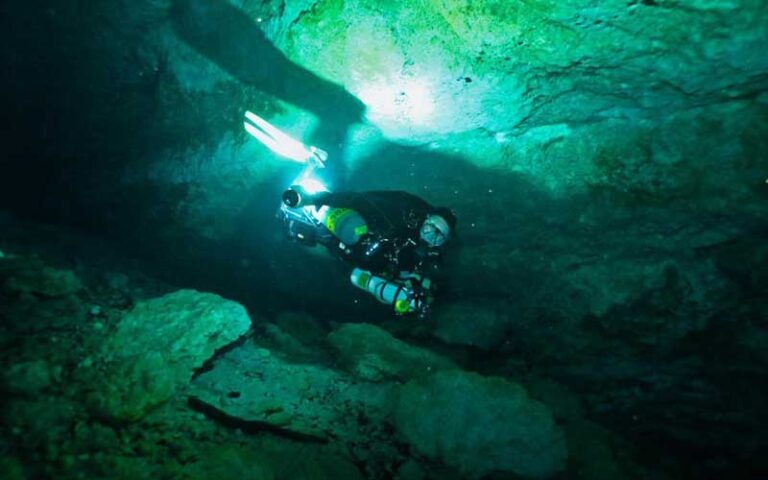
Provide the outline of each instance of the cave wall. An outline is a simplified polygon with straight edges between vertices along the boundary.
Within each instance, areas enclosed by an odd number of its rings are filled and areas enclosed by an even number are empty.
[[[200,242],[192,257],[232,242],[265,240],[273,211],[269,200],[295,175],[296,167],[280,161],[243,133],[240,121],[244,109],[256,110],[299,138],[316,143],[347,163],[352,188],[402,188],[424,192],[432,202],[448,204],[473,221],[463,224],[467,242],[520,228],[521,220],[572,210],[570,218],[610,232],[638,212],[663,224],[723,224],[720,233],[704,226],[694,246],[728,240],[745,225],[764,220],[768,61],[763,53],[768,15],[764,2],[608,2],[597,6],[588,1],[466,2],[461,1],[379,2],[354,1],[218,2],[211,0],[155,0],[139,2],[112,1],[95,6],[84,2],[8,2],[3,11],[3,53],[10,67],[2,73],[8,112],[3,200],[25,211],[119,233],[134,243]],[[524,206],[522,191],[535,193],[539,201]]]

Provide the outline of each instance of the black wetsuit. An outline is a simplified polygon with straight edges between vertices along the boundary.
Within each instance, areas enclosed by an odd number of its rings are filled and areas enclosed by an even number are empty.
[[[362,216],[368,227],[368,231],[355,245],[340,247],[339,242],[335,241],[328,248],[356,266],[390,278],[395,278],[402,272],[415,272],[431,275],[436,268],[440,252],[438,248],[430,248],[419,241],[419,229],[424,219],[436,209],[421,198],[403,191],[370,191],[366,192],[325,192],[317,195],[313,200],[313,204],[353,209]]]

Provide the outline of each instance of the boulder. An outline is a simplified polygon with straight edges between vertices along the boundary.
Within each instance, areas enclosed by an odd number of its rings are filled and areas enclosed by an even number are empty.
[[[48,266],[39,258],[35,256],[9,256],[4,258],[0,256],[0,281],[4,280],[4,287],[6,291],[17,293],[34,294],[46,297],[60,297],[78,292],[83,288],[83,284],[73,271],[55,268]]]
[[[33,360],[12,365],[4,372],[3,379],[3,385],[5,390],[11,393],[26,395],[34,395],[39,393],[47,388],[51,385],[52,379],[51,371],[48,364],[45,360]]]
[[[271,351],[253,344],[248,343],[228,352],[215,362],[213,368],[196,377],[189,392],[193,395],[190,403],[194,408],[221,422],[246,432],[271,431],[287,436],[313,442],[324,442],[329,431],[338,436],[350,435],[345,424],[347,413],[345,409],[339,407],[340,397],[347,397],[352,390],[349,380],[333,370],[319,366],[289,363],[274,355]],[[372,400],[373,395],[367,395],[367,400]]]
[[[269,458],[276,478],[305,479],[354,479],[363,477],[352,462],[360,468],[363,464],[367,472],[383,471],[406,461],[391,425],[391,413],[397,397],[398,384],[361,382],[327,366],[308,363],[294,363],[252,341],[246,341],[217,357],[211,368],[198,375],[186,391],[191,395],[189,405],[218,423],[246,434],[253,434],[267,441],[260,451]],[[276,441],[282,437],[292,439],[288,448],[284,442],[275,443],[275,450],[269,449],[270,439]],[[303,448],[297,453],[293,448]]]
[[[490,306],[480,303],[459,302],[446,305],[435,310],[433,317],[436,323],[435,335],[442,340],[450,344],[465,345],[487,349],[497,346],[505,341],[505,335],[510,326],[511,320],[509,315],[502,313],[498,307]]]
[[[426,376],[435,371],[456,368],[453,362],[428,350],[416,347],[397,339],[381,328],[370,324],[344,324],[329,335],[328,340],[339,353],[342,361],[353,374],[359,378],[373,382],[393,379],[406,380]]]
[[[529,478],[547,478],[564,469],[567,453],[563,433],[555,423],[551,411],[543,404],[530,398],[523,387],[501,378],[483,376],[473,373],[455,370],[439,372],[421,380],[415,380],[402,387],[396,409],[395,422],[397,428],[418,453],[458,469],[467,478],[479,478],[496,471],[512,473]]]
[[[195,371],[219,349],[235,341],[250,328],[250,319],[244,307],[213,294],[187,290],[183,290],[138,303],[118,324],[116,330],[105,342],[92,367],[81,365],[81,374],[94,380],[95,391],[90,395],[89,404],[97,414],[109,420],[120,422],[140,420],[153,408],[170,399],[178,387],[189,382]]]
[[[586,418],[581,398],[566,387],[553,381],[534,377],[528,379],[525,386],[532,396],[546,403],[563,430],[569,447],[568,471],[574,480],[617,480],[648,477],[651,473],[645,472],[635,463],[636,452],[632,444],[606,429]]]
[[[259,341],[265,346],[294,359],[302,359],[306,361],[320,361],[327,356],[328,352],[325,342],[327,331],[314,317],[302,312],[284,312],[277,316],[273,323],[266,323],[262,325],[263,334]]]

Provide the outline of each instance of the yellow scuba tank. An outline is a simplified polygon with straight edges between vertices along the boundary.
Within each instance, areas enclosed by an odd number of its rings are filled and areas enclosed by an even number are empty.
[[[325,213],[322,222],[328,230],[342,242],[347,245],[353,245],[357,243],[362,236],[368,232],[368,228],[364,219],[357,211],[346,208],[330,207]]]

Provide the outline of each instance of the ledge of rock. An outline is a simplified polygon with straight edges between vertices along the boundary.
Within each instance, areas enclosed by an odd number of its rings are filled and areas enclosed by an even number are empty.
[[[369,324],[345,324],[330,334],[327,339],[337,350],[349,370],[358,378],[370,381],[377,381],[397,379],[404,380],[426,376],[436,371],[455,368],[453,362],[428,350],[410,345],[398,339],[379,327]]]
[[[193,407],[225,424],[247,431],[262,430],[297,439],[322,442],[336,437],[353,438],[355,419],[349,412],[358,409],[385,411],[391,400],[390,388],[358,385],[350,377],[331,369],[309,364],[291,363],[280,358],[267,349],[248,343],[230,351],[218,359],[214,367],[195,378],[191,390]]]
[[[80,370],[82,375],[93,378],[95,391],[90,395],[89,402],[98,415],[117,422],[140,420],[153,408],[170,399],[178,387],[189,382],[195,371],[219,349],[237,340],[250,329],[250,319],[243,306],[213,294],[182,290],[161,297],[138,303],[118,324],[115,332],[108,337],[95,360],[82,362]]]
[[[455,467],[468,478],[480,478],[495,471],[508,472],[531,478],[548,478],[565,468],[567,452],[563,433],[555,424],[551,411],[543,404],[530,398],[524,388],[501,378],[491,377],[456,370],[439,372],[425,379],[411,382],[402,388],[396,412],[396,426],[417,451],[431,459],[438,460]]]

